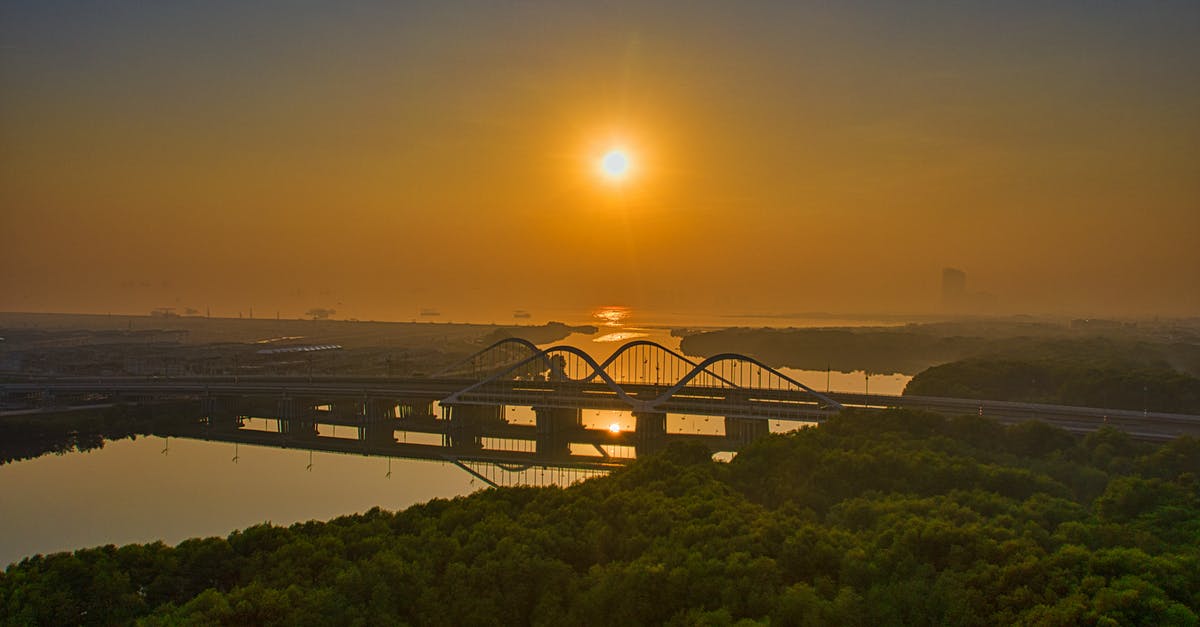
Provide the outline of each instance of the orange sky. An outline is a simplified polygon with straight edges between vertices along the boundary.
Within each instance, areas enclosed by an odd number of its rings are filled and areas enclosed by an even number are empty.
[[[613,304],[677,312],[936,312],[941,268],[952,265],[968,272],[969,289],[994,294],[1000,312],[1200,316],[1200,15],[1196,2],[1099,3],[850,3],[832,7],[782,8],[713,2],[577,4],[556,2],[458,3],[412,7],[391,3],[109,3],[99,6],[52,1],[0,5],[0,310],[145,312],[159,306],[210,308],[214,315],[336,307],[340,316],[408,320],[425,306],[457,319],[486,318],[515,309],[571,309]],[[628,182],[616,187],[597,177],[596,160],[615,141],[629,147],[637,168]]]

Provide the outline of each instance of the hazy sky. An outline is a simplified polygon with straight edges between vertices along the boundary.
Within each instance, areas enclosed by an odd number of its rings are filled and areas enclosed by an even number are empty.
[[[426,306],[458,319],[523,309],[582,309],[607,304],[685,312],[934,311],[944,265],[966,270],[969,290],[991,292],[1004,311],[1200,315],[1200,2],[877,2],[865,3],[631,2],[0,2],[0,310],[144,312],[159,305],[295,315],[318,305],[360,318],[409,319]],[[597,161],[608,147],[621,144],[635,165],[630,179],[617,186],[598,177]]]

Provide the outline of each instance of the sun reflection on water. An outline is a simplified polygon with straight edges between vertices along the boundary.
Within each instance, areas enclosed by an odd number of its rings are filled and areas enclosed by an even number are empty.
[[[622,326],[629,317],[631,312],[629,308],[621,306],[606,306],[598,309],[592,313],[593,318],[599,321],[605,326],[617,327]]]
[[[646,337],[650,334],[642,332],[622,331],[602,335],[593,339],[594,342],[608,343],[609,342],[622,342],[642,337]]]

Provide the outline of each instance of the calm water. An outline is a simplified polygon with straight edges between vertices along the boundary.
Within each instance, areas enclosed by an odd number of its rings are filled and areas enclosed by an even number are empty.
[[[0,566],[29,555],[107,544],[161,541],[173,544],[190,537],[218,535],[266,521],[282,525],[313,519],[323,520],[380,506],[391,511],[434,498],[464,495],[483,488],[484,484],[453,463],[382,458],[181,439],[152,437],[106,443],[103,449],[0,465]],[[601,330],[594,335],[575,334],[558,343],[580,347],[601,361],[627,340],[645,338],[678,350],[680,340],[670,336],[668,324],[680,325],[680,321],[645,319],[629,311],[614,308],[598,310],[591,319],[565,320],[570,323],[595,323]],[[862,391],[866,382],[863,374],[784,369],[785,374],[815,389]],[[668,432],[720,434],[724,424],[718,418],[670,415]],[[629,413],[586,410],[582,418],[589,427],[628,430],[634,427]],[[870,392],[900,394],[910,376],[871,376]],[[509,408],[511,422],[534,419],[530,408]],[[772,432],[793,429],[796,423],[772,423]],[[773,324],[770,320],[727,322],[723,324]],[[837,323],[821,319],[810,326],[829,326]],[[612,450],[610,454],[625,456],[632,452]]]
[[[394,459],[388,459],[327,453],[291,450],[172,438],[151,437],[105,443],[103,450],[51,456],[0,466],[0,563],[6,564],[28,555],[110,543],[164,541],[172,544],[189,537],[217,535],[265,521],[284,524],[313,519],[327,519],[380,506],[387,509],[398,509],[437,497],[450,497],[480,490],[484,485],[451,463]]]

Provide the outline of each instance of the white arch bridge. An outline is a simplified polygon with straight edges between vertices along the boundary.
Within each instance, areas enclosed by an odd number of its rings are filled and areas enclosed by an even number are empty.
[[[603,469],[629,460],[617,447],[641,454],[676,440],[700,441],[715,451],[731,451],[769,431],[773,422],[817,422],[847,406],[874,409],[892,406],[918,408],[950,414],[979,413],[1008,423],[1038,418],[1080,433],[1111,425],[1144,439],[1168,439],[1182,435],[1200,435],[1200,417],[1116,410],[980,400],[819,392],[748,356],[722,353],[697,362],[661,345],[641,340],[627,343],[602,362],[569,345],[541,349],[525,340],[507,339],[488,346],[432,377],[332,376],[74,377],[11,378],[0,384],[0,416],[13,410],[25,413],[111,403],[176,402],[192,404],[197,437],[363,452],[511,464],[543,464],[549,459]],[[633,417],[616,431],[584,419],[592,410],[628,412]],[[247,416],[277,419],[278,430],[271,434],[244,432]],[[357,438],[349,440],[324,436],[329,427],[356,427]],[[678,427],[681,417],[698,417],[713,428],[690,431]],[[514,419],[508,411],[515,407],[531,408],[532,415]],[[668,430],[668,415],[677,427]]]
[[[715,355],[698,363],[655,342],[640,340],[623,345],[602,363],[576,347],[562,346],[540,349],[522,339],[507,339],[496,342],[436,376],[443,377],[466,374],[475,381],[442,399],[442,405],[526,405],[549,408],[588,408],[632,411],[635,415],[668,412],[755,420],[814,420],[843,409],[841,403],[748,356],[729,353]]]
[[[466,377],[473,382],[452,392],[440,401],[451,439],[463,440],[491,425],[503,424],[505,406],[531,406],[535,412],[538,450],[567,450],[577,437],[588,434],[582,416],[584,409],[630,411],[636,424],[630,438],[638,451],[659,448],[667,439],[667,415],[717,417],[724,422],[723,436],[703,436],[714,449],[733,449],[768,432],[770,421],[816,421],[843,408],[839,402],[750,357],[730,353],[715,355],[698,363],[659,344],[643,340],[626,343],[601,363],[580,349],[566,345],[541,349],[522,339],[505,339],[489,346],[440,373],[438,377]]]
[[[358,426],[361,446],[378,449],[428,447],[460,457],[486,455],[493,461],[580,460],[604,464],[623,462],[613,446],[641,454],[680,439],[702,442],[715,451],[731,451],[769,431],[771,421],[816,421],[843,408],[841,404],[750,357],[725,353],[697,362],[648,340],[627,343],[601,363],[577,347],[559,346],[542,349],[524,340],[510,338],[492,344],[433,377],[239,376],[193,377],[57,377],[0,384],[0,394],[8,405],[56,407],[119,402],[199,401],[197,412],[208,438],[228,438],[252,416],[279,419],[279,437],[294,445],[318,443],[324,426]],[[619,431],[583,418],[593,410],[628,412]],[[691,433],[678,428],[679,420],[694,419],[709,426]],[[515,420],[508,410],[522,407],[531,409]],[[676,426],[668,433],[668,413]],[[341,450],[349,444],[330,441]]]

